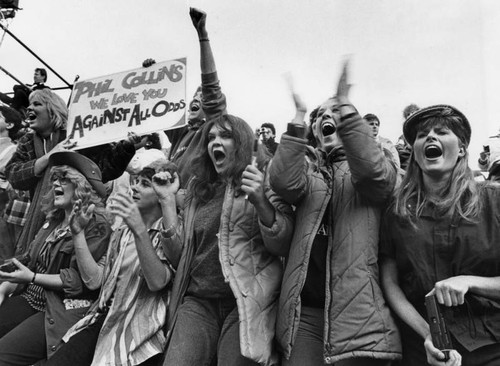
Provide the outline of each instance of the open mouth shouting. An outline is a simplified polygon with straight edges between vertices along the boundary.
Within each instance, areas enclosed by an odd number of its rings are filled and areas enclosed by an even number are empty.
[[[439,146],[433,144],[425,147],[424,152],[425,158],[429,160],[433,160],[437,159],[443,155],[443,151],[442,150]]]
[[[330,122],[326,122],[321,125],[321,129],[323,136],[329,136],[335,133],[336,129],[336,128],[334,124]]]
[[[192,112],[196,112],[200,110],[200,106],[201,107],[199,103],[193,102],[190,107],[190,111]]]
[[[218,167],[222,166],[226,159],[226,155],[223,150],[219,148],[215,148],[212,152],[213,160],[215,166]]]
[[[37,117],[36,114],[32,111],[28,111],[28,112],[26,120],[29,124],[30,121],[34,121]]]

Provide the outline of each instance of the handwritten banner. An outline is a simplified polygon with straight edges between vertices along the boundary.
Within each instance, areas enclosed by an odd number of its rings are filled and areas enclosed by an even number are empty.
[[[129,131],[142,135],[186,125],[186,58],[157,63],[147,68],[141,68],[78,82],[74,86],[70,101],[67,131],[68,137],[77,142],[77,149],[121,140],[126,138]]]

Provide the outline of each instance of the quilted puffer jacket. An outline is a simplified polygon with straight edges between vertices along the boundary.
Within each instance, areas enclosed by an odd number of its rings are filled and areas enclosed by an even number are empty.
[[[296,225],[287,260],[279,303],[276,337],[284,357],[289,358],[295,341],[301,313],[301,293],[307,274],[311,247],[326,210],[330,210],[333,234],[328,238],[324,341],[324,361],[329,364],[345,359],[359,357],[392,360],[401,359],[401,349],[399,333],[379,286],[378,250],[380,216],[383,207],[393,191],[397,176],[395,165],[386,158],[359,114],[355,113],[342,120],[337,126],[337,132],[343,143],[343,148],[337,148],[327,156],[322,152],[308,147],[306,139],[283,135],[269,172],[271,188],[288,202],[296,206]]]
[[[276,210],[275,221],[269,228],[260,223],[255,207],[242,194],[238,194],[233,185],[228,183],[223,202],[219,234],[219,256],[224,276],[236,299],[240,324],[239,334],[241,354],[263,365],[270,365],[279,362],[274,344],[277,304],[283,272],[283,268],[279,256],[283,254],[283,247],[287,248],[292,238],[293,220],[291,207],[269,189],[266,189],[266,195]],[[187,193],[184,214],[184,247],[173,285],[172,298],[169,307],[169,331],[174,328],[177,310],[181,303],[189,283],[189,272],[194,253],[194,223],[196,201]]]

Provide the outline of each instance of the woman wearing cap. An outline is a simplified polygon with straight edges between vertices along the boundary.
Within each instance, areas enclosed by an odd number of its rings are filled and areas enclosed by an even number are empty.
[[[72,327],[64,337],[65,343],[46,364],[47,366],[122,365],[158,365],[159,359],[163,353],[166,341],[163,329],[165,325],[170,294],[170,282],[173,276],[172,260],[163,249],[162,243],[169,249],[170,238],[178,233],[172,228],[182,228],[177,223],[175,199],[175,192],[178,188],[179,179],[171,179],[176,175],[176,167],[164,157],[147,163],[135,177],[132,186],[132,194],[118,193],[110,205],[111,212],[124,220],[125,224],[112,233],[105,263],[98,262],[89,254],[89,249],[85,243],[75,241],[75,250],[81,253],[80,270],[87,285],[91,288],[102,288],[99,297],[86,316]]]
[[[277,362],[277,355],[274,348],[274,328],[282,269],[279,257],[287,246],[292,230],[291,209],[265,185],[264,171],[269,158],[261,144],[254,153],[256,163],[252,164],[252,154],[255,138],[251,127],[240,118],[223,113],[214,117],[205,107],[205,102],[213,101],[214,109],[225,110],[225,105],[219,104],[222,99],[215,71],[215,65],[208,41],[205,25],[206,13],[191,8],[191,17],[203,44],[201,53],[204,109],[209,117],[201,132],[201,144],[192,164],[192,178],[187,186],[184,214],[184,229],[183,250],[174,282],[169,310],[169,328],[170,340],[163,365],[207,365],[215,362],[219,365],[270,365]],[[207,71],[213,79],[214,93],[207,93]]]
[[[34,238],[44,221],[44,216],[41,212],[41,200],[50,188],[48,165],[50,155],[56,152],[65,151],[76,145],[66,140],[66,124],[68,116],[68,110],[63,99],[48,88],[34,91],[30,95],[30,105],[27,112],[29,126],[33,132],[27,134],[20,139],[16,151],[6,167],[6,177],[15,189],[26,190],[30,191],[31,204],[26,224],[17,245],[17,253],[25,253],[28,245]],[[101,168],[103,182],[120,177],[135,152],[133,144],[124,140],[115,146],[107,145],[88,148],[78,151],[94,161]]]
[[[395,313],[400,317],[403,345],[403,365],[500,365],[500,254],[500,188],[496,185],[475,182],[468,164],[468,147],[471,135],[471,129],[466,117],[454,107],[441,105],[420,109],[406,120],[403,130],[406,139],[413,149],[406,175],[383,221],[381,232],[381,273],[386,296]],[[436,348],[432,341],[426,315],[425,298],[427,294],[434,295],[438,303],[443,305],[443,315],[455,350],[450,352],[448,362],[444,361],[445,354]]]
[[[51,356],[57,349],[65,332],[85,314],[98,292],[87,288],[79,273],[80,262],[74,251],[74,239],[86,242],[94,259],[99,261],[106,252],[110,234],[110,228],[104,216],[104,204],[105,190],[99,169],[93,162],[82,155],[72,152],[58,152],[50,156],[49,163],[52,167],[49,174],[50,188],[44,199],[42,208],[47,220],[30,246],[30,259],[27,267],[14,258],[13,272],[0,272],[0,365],[30,365],[37,361]],[[82,232],[75,233],[75,221],[80,224]],[[73,207],[82,207],[78,212]]]

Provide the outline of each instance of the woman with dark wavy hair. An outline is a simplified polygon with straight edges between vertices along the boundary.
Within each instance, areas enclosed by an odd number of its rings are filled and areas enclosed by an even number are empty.
[[[218,365],[269,365],[277,362],[273,339],[282,267],[279,255],[283,255],[292,232],[291,208],[270,190],[265,178],[265,167],[269,158],[260,144],[254,151],[255,137],[249,125],[240,118],[225,113],[224,99],[219,87],[213,58],[205,29],[206,13],[191,8],[191,17],[200,37],[203,105],[207,120],[201,132],[202,136],[197,153],[192,161],[191,178],[187,185],[184,211],[183,250],[175,278],[169,310],[169,344],[164,365],[209,365],[216,361]]]
[[[437,105],[422,109],[409,116],[403,127],[404,136],[413,149],[406,175],[383,221],[381,232],[381,270],[383,285],[389,303],[401,320],[404,365],[500,365],[500,332],[497,324],[500,319],[500,231],[500,186],[476,182],[468,165],[468,147],[471,135],[471,128],[467,119],[458,109],[447,105]],[[441,307],[454,350],[443,352],[433,343],[427,318],[425,303],[426,296],[434,296]]]
[[[208,150],[209,145],[214,136],[210,131],[214,129],[224,136],[228,136],[234,140],[234,145],[239,147],[233,151],[232,156],[226,157],[232,162],[227,168],[227,176],[232,177],[235,185],[240,191],[241,187],[242,174],[245,170],[251,161],[254,138],[253,132],[250,127],[245,121],[238,117],[226,114],[208,122],[204,128],[205,128],[198,154],[194,158],[192,164],[192,171],[196,173],[193,182],[193,191],[195,196],[199,199],[205,202],[212,198],[217,185],[222,183],[217,168],[213,163],[212,157],[217,161],[217,156],[212,156],[221,154],[216,151],[212,153]],[[259,144],[256,154],[256,168],[262,171],[270,158],[265,149]]]
[[[0,350],[0,365],[29,365],[52,356],[61,344],[61,340],[66,331],[84,315],[98,294],[98,290],[92,290],[87,287],[79,269],[84,263],[75,250],[76,241],[86,243],[94,260],[100,261],[107,250],[111,229],[104,215],[104,198],[106,193],[101,177],[101,173],[97,165],[84,156],[74,152],[59,152],[51,155],[48,164],[50,188],[44,198],[42,209],[47,219],[30,246],[29,258],[25,264],[13,258],[10,270],[0,266]]]

